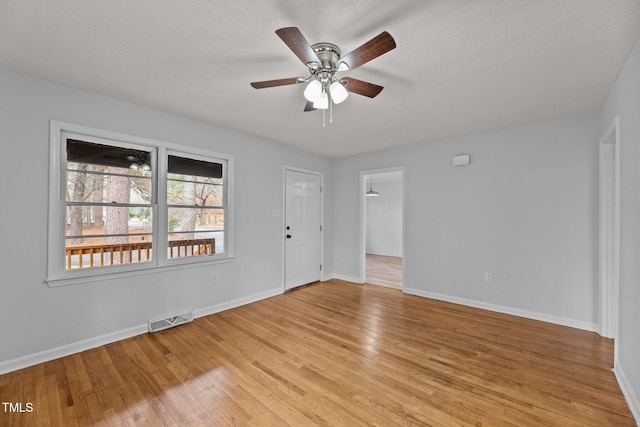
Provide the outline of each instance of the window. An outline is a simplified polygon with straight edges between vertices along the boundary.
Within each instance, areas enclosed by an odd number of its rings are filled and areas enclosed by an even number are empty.
[[[103,277],[107,274],[132,274],[152,268],[170,268],[187,263],[213,261],[231,258],[230,195],[230,170],[233,160],[231,156],[185,148],[162,142],[123,135],[51,121],[51,158],[48,275],[47,280],[50,285],[69,284]]]
[[[68,138],[66,138],[65,198],[65,269],[70,270],[112,265],[146,262],[152,260],[152,211],[153,177],[151,160],[156,151],[120,147]]]
[[[167,200],[169,224],[168,234],[169,252],[169,258],[184,256],[196,256],[224,251],[224,240],[221,235],[224,231],[225,222],[223,164],[181,157],[176,155],[168,155]]]

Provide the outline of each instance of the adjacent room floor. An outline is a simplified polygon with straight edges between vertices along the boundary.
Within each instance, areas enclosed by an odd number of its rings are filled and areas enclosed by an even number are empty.
[[[366,254],[366,282],[372,284],[399,289],[401,289],[403,282],[402,259],[401,257],[396,257],[370,254]]]

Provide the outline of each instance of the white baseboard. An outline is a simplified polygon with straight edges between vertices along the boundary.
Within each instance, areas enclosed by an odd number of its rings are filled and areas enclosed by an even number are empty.
[[[632,386],[619,363],[616,363],[613,369],[613,372],[624,396],[635,419],[636,425],[640,425],[640,401],[634,391]]]
[[[277,288],[257,294],[245,297],[219,304],[195,310],[193,315],[197,318],[221,312],[227,310],[245,305],[282,294],[284,290],[281,288]]]
[[[404,292],[408,294],[439,300],[453,303],[516,316],[579,329],[586,330],[592,332],[597,332],[597,324],[586,322],[540,313],[534,312],[503,306],[466,299],[439,294],[411,288],[405,288]]]
[[[360,284],[364,283],[360,278],[349,276],[344,275],[334,274],[332,278],[336,279],[350,282]]]
[[[148,332],[148,322],[144,324],[69,344],[13,359],[8,361],[0,362],[0,375],[77,353]],[[194,310],[194,317],[201,317],[244,305],[274,296],[278,295],[283,293],[283,289],[279,288],[246,297],[200,309]]]
[[[0,374],[3,374],[32,366],[38,364],[43,363],[87,350],[121,340],[148,332],[148,323],[140,325],[122,330],[65,345],[3,362],[0,363]]]

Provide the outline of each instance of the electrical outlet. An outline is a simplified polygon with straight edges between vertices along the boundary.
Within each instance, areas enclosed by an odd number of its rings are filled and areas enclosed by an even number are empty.
[[[493,277],[491,272],[485,272],[485,274],[484,278],[485,282],[492,282]]]
[[[219,280],[218,279],[217,273],[212,273],[211,276],[211,283],[215,283]]]

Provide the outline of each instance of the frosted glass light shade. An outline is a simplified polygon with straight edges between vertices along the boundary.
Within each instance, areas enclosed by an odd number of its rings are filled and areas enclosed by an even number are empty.
[[[319,99],[313,103],[314,108],[319,109],[328,109],[329,99],[328,100],[328,95],[326,92],[322,92],[320,95]]]
[[[345,100],[348,96],[348,92],[343,85],[336,81],[330,85],[330,92],[332,100],[335,104],[339,104]]]
[[[130,165],[130,169],[136,171],[140,171],[147,172],[151,170],[151,167],[146,163],[133,163]]]
[[[322,85],[320,81],[316,80],[312,80],[305,89],[304,93],[304,97],[309,101],[314,103],[320,99],[322,92]]]

